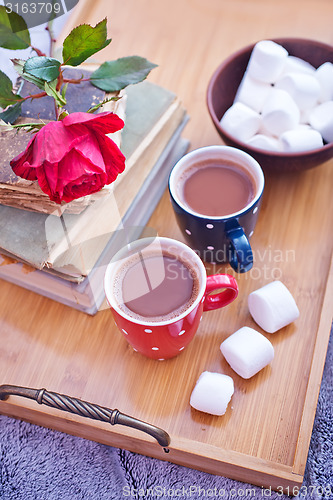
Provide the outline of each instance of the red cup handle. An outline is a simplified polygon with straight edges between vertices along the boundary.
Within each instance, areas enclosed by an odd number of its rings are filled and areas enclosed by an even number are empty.
[[[226,274],[218,274],[216,275],[208,276],[205,294],[205,298],[203,306],[204,311],[212,310],[224,307],[234,301],[238,295],[238,285],[236,279],[230,275]],[[218,290],[222,290],[217,293],[211,293]]]

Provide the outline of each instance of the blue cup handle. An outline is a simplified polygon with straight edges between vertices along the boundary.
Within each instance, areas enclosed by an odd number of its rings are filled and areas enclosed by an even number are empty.
[[[249,242],[242,228],[243,227],[238,226],[226,231],[227,238],[229,239],[229,246],[228,250],[229,256],[229,262],[231,266],[235,271],[239,273],[243,273],[248,271],[252,268],[253,264],[253,255],[251,247]]]

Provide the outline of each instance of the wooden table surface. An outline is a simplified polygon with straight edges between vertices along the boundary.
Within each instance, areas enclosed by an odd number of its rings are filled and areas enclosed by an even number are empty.
[[[137,440],[135,432],[114,431],[109,439],[104,424],[89,427],[79,419],[61,416],[55,411],[40,412],[33,404],[9,401],[1,404],[0,411],[92,439],[195,467],[255,483],[272,485],[301,483],[330,329],[332,300],[332,280],[329,276],[332,250],[332,160],[316,169],[284,178],[268,175],[262,209],[253,239],[257,271],[240,277],[240,298],[226,310],[207,313],[201,331],[186,351],[173,360],[158,364],[132,352],[113,324],[110,312],[106,309],[91,317],[5,282],[0,282],[1,383],[43,387],[123,411],[165,428],[174,440],[174,448],[168,458],[147,439]],[[73,27],[80,22],[96,23],[107,15],[111,44],[98,55],[100,61],[138,54],[158,64],[148,79],[171,90],[181,98],[191,117],[183,135],[191,141],[191,148],[221,143],[208,115],[205,99],[208,80],[219,63],[235,50],[261,39],[288,36],[310,38],[333,44],[333,0],[151,0],[81,0],[71,20]],[[189,406],[189,395],[198,376],[204,369],[233,373],[218,355],[219,342],[243,324],[255,327],[246,309],[246,294],[273,279],[281,279],[292,291],[301,309],[300,321],[271,338],[276,350],[276,363],[251,382],[235,377],[237,389],[230,409],[223,420],[193,412]],[[161,235],[181,239],[166,192],[149,223]],[[218,465],[218,450],[222,449],[221,454],[224,467]],[[290,382],[283,387],[281,371]],[[219,270],[208,266],[209,273]]]

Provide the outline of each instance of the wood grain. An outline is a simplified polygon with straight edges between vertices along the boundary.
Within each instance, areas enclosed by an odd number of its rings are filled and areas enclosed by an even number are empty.
[[[81,436],[210,472],[274,488],[302,483],[303,476],[331,325],[333,305],[332,276],[332,160],[313,170],[283,176],[267,175],[262,208],[252,242],[256,262],[252,271],[237,277],[240,290],[239,299],[225,309],[205,313],[200,329],[190,346],[178,357],[165,362],[151,361],[132,351],[114,325],[110,312],[106,309],[91,317],[1,281],[0,326],[1,337],[0,364],[1,383],[45,388],[119,410],[164,428],[171,436],[170,453],[166,456],[155,442],[133,430],[86,420],[12,398],[0,405],[0,412]],[[291,35],[312,38],[333,44],[331,24],[333,5],[331,0],[265,2],[261,0],[206,0],[123,0],[120,7],[117,1],[81,1],[72,21],[95,23],[107,15],[112,42],[101,54],[102,61],[136,53],[160,65],[148,78],[177,93],[192,117],[183,134],[191,140],[191,148],[221,143],[208,116],[205,100],[205,92],[209,78],[220,62],[235,50],[260,39]],[[219,352],[219,345],[227,336],[246,324],[264,333],[274,345],[275,357],[271,365],[249,380],[243,380],[232,371]],[[298,321],[272,335],[261,331],[252,320],[247,309],[247,297],[250,292],[274,279],[282,280],[294,296],[301,313]],[[234,377],[235,393],[224,417],[215,417],[190,409],[189,398],[195,382],[203,370],[223,372]],[[183,240],[172,211],[166,191],[149,223],[161,235]],[[208,274],[226,271],[233,274],[229,266],[206,265]]]

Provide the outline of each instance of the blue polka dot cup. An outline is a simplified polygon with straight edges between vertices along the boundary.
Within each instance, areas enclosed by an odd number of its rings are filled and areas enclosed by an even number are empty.
[[[207,146],[193,151],[182,157],[172,169],[169,179],[169,189],[171,201],[177,221],[187,243],[199,256],[204,262],[221,263],[229,262],[231,266],[236,272],[243,273],[249,271],[253,265],[253,252],[249,241],[254,231],[259,212],[264,186],[264,174],[258,162],[249,155],[241,150],[227,146]],[[215,170],[220,175],[208,178],[208,167]],[[193,191],[188,194],[186,190],[189,179],[192,179]],[[243,182],[239,176],[244,176],[244,187]],[[193,181],[195,174],[198,180]]]
[[[224,307],[234,301],[239,293],[236,279],[228,274],[216,274],[208,277],[203,262],[190,247],[179,241],[162,237],[155,238],[143,238],[129,244],[117,253],[107,267],[104,280],[105,295],[118,328],[133,349],[149,358],[162,361],[180,354],[192,340],[199,327],[204,312]]]

